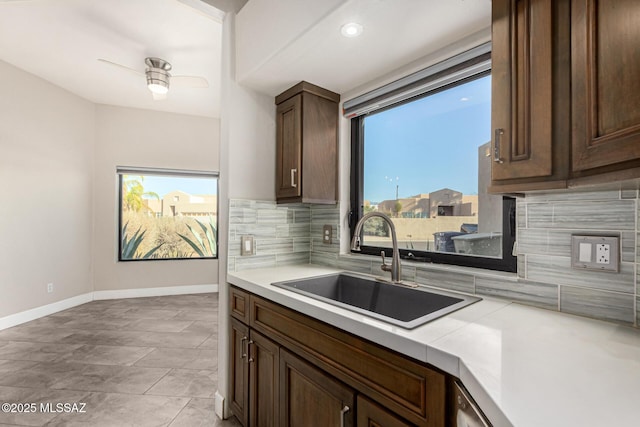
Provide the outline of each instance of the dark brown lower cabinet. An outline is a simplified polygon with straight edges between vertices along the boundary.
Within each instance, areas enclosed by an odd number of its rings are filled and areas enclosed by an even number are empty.
[[[352,427],[354,423],[354,407],[355,395],[354,391],[286,350],[281,349],[280,356],[280,426],[285,427]]]
[[[249,376],[249,397],[250,407],[249,416],[249,426],[264,427],[277,427],[279,404],[278,400],[279,392],[279,380],[280,355],[278,345],[251,329],[248,354]]]
[[[414,425],[408,423],[394,415],[360,394],[357,398],[357,427],[415,427]]]
[[[230,311],[230,405],[234,414],[244,427],[442,427],[453,425],[447,405],[448,376],[430,366],[413,360],[370,342],[346,333],[339,329],[237,288],[231,287],[231,305],[240,300],[247,302],[242,310]]]
[[[251,330],[243,324],[232,317],[230,331],[230,365],[231,378],[230,385],[231,407],[233,412],[241,423],[245,426],[268,427],[276,427],[278,418],[279,362],[279,348],[275,343],[256,332]]]
[[[248,426],[249,410],[248,399],[249,401],[249,369],[246,348],[249,337],[249,327],[231,317],[230,322],[230,335],[229,339],[230,355],[230,406],[234,414],[243,426]]]

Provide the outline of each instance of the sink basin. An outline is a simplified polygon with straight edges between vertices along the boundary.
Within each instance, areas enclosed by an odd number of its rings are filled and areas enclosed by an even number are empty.
[[[322,301],[382,320],[407,329],[411,329],[471,304],[480,300],[481,298],[442,291],[428,290],[421,288],[413,288],[348,273],[340,273],[304,279],[272,283],[272,285],[282,288]]]

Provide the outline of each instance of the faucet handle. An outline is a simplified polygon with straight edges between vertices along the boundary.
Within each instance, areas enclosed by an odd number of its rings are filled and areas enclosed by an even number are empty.
[[[384,250],[380,253],[382,258],[382,262],[381,269],[383,271],[389,272],[392,270],[392,266],[387,264],[386,263],[385,258],[385,254]]]

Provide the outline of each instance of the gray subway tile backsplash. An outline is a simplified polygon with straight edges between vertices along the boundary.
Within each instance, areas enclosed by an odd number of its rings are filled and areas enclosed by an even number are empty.
[[[421,268],[417,268],[415,281],[422,284],[450,290],[463,292],[475,294],[474,276],[466,274],[452,274],[448,271],[426,270]]]
[[[629,298],[628,295],[591,289],[568,287],[570,286],[562,286],[560,292],[560,305],[561,311],[574,314],[632,324],[634,323],[635,318],[633,297]]]
[[[554,310],[628,324],[640,324],[640,280],[636,286],[636,264],[640,264],[640,229],[635,228],[640,221],[640,212],[637,207],[638,192],[634,190],[570,191],[529,194],[517,200],[518,274],[494,274],[486,271],[453,267],[449,268],[411,263],[403,265],[403,279],[446,289],[500,298]],[[379,270],[380,260],[373,256],[351,255],[340,255],[340,211],[338,205],[278,205],[274,202],[232,200],[230,204],[229,251],[229,271],[269,266],[312,263],[381,276],[389,274]],[[621,257],[620,274],[571,269],[571,234],[617,235],[621,237]],[[243,257],[239,255],[240,235],[253,234],[256,244],[256,255]],[[333,226],[332,245],[323,244],[322,231],[325,224]]]
[[[572,269],[570,257],[550,256],[532,254],[527,256],[527,279],[538,282],[574,286],[586,288],[599,289],[634,294],[634,264],[628,263],[620,263],[620,273]]]
[[[527,228],[566,229],[611,230],[636,230],[635,200],[606,200],[588,201],[573,200],[554,203],[527,203]]]
[[[558,306],[558,286],[550,284],[520,281],[488,279],[478,277],[475,284],[476,294],[504,298],[519,302],[544,308],[557,310]]]

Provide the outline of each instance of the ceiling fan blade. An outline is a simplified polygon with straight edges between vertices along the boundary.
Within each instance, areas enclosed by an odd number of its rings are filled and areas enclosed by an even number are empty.
[[[152,91],[153,100],[156,101],[164,100],[167,98],[167,94],[161,94],[153,92]]]
[[[133,68],[116,63],[102,58],[98,58],[97,61],[113,66],[114,66],[127,71],[135,74],[139,76],[144,76],[144,72]]]
[[[172,88],[208,88],[209,86],[207,79],[203,77],[195,76],[172,76],[170,82]]]

